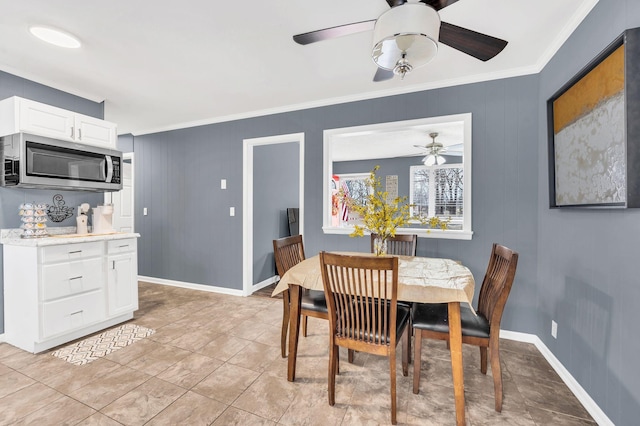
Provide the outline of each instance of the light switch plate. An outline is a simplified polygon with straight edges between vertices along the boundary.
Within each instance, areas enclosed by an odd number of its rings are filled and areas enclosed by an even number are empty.
[[[227,183],[226,179],[221,179],[221,184],[220,188],[222,189],[226,189],[227,187]]]
[[[143,214],[145,217],[148,213],[147,209],[145,206],[143,209]]]
[[[229,209],[230,216],[235,216],[235,209],[234,207],[230,207],[230,211]]]

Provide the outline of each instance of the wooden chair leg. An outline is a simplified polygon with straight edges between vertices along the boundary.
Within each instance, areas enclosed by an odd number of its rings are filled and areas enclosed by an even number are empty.
[[[305,315],[303,315],[302,318],[302,322],[303,336],[306,337],[307,337],[307,318],[309,318]]]
[[[415,336],[414,347],[413,386],[413,393],[418,395],[419,391],[420,374],[421,364],[421,348],[422,334],[421,330],[415,330],[414,335]]]
[[[390,363],[390,381],[391,405],[391,424],[397,424],[396,415],[397,406],[396,383],[396,357],[395,348],[391,348],[390,353],[389,359]]]
[[[283,294],[283,316],[281,334],[281,354],[282,358],[286,358],[287,355],[286,350],[287,335],[289,326],[290,308],[289,291],[285,290],[282,294]]]
[[[348,349],[348,361],[349,363],[353,363],[354,361],[354,355],[355,351],[352,349]]]
[[[500,413],[502,408],[503,391],[502,382],[501,367],[499,349],[499,338],[490,339],[490,346],[489,353],[491,365],[494,384],[495,402],[495,410]]]
[[[331,342],[330,347],[329,359],[328,378],[328,395],[329,405],[331,406],[335,405],[335,390],[336,376],[338,355],[337,352],[339,348]]]
[[[481,372],[481,373],[486,375],[487,371],[487,348],[485,347],[479,346],[480,352]]]

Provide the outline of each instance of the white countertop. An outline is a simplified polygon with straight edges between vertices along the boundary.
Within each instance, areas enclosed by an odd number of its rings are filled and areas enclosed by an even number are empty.
[[[140,237],[139,233],[129,233],[119,232],[100,234],[75,234],[76,227],[58,227],[56,228],[47,228],[49,235],[45,237],[37,238],[21,238],[22,229],[4,229],[0,230],[0,244],[9,245],[33,247],[39,247],[55,245],[81,243],[85,242],[114,240]]]

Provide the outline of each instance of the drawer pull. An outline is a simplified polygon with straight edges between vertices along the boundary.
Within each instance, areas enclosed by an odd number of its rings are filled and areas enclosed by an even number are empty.
[[[84,277],[82,276],[78,276],[70,278],[70,280],[76,280],[81,279]]]
[[[82,253],[82,250],[75,250],[77,251],[71,251],[67,253],[69,254],[75,254]]]
[[[71,316],[83,313],[83,310],[79,310],[79,311],[74,312],[69,315]]]
[[[125,248],[130,246],[127,244],[125,245],[120,245],[119,248]]]

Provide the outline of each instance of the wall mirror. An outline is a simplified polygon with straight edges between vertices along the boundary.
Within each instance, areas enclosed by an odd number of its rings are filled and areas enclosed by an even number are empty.
[[[398,233],[415,233],[420,237],[458,239],[471,239],[472,234],[471,225],[471,113],[335,129],[324,130],[323,179],[323,232],[333,234],[349,234],[359,219],[342,203],[337,195],[340,188],[354,198],[366,195],[367,187],[362,183],[376,165],[381,166],[376,175],[381,178],[383,187],[393,196],[407,196],[415,212],[428,217],[436,216],[446,219],[451,218],[448,230],[431,230],[417,222],[408,228],[401,229]]]

